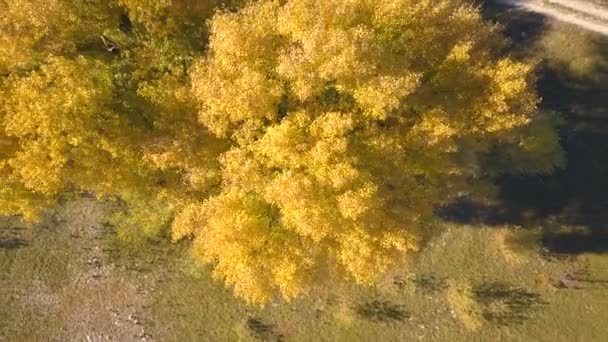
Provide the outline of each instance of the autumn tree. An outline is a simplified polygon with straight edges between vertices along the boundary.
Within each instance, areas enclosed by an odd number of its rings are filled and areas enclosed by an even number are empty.
[[[0,1],[0,159],[0,214],[21,214],[33,220],[67,193],[85,191],[126,204],[112,219],[121,238],[130,241],[161,238],[170,225],[173,240],[192,239],[192,252],[249,303],[265,303],[277,295],[292,299],[327,281],[371,284],[386,271],[399,266],[409,252],[418,249],[437,206],[463,195],[492,197],[492,179],[504,173],[549,173],[563,161],[552,116],[538,113],[533,66],[505,55],[506,43],[498,28],[483,21],[477,9],[460,0],[314,0],[260,1],[218,0]],[[220,8],[208,25],[204,23]]]
[[[201,198],[208,189],[219,182],[217,155],[224,145],[197,122],[195,110],[189,94],[188,72],[190,61],[204,53],[208,28],[203,23],[223,1],[160,1],[132,0],[98,1],[65,0],[49,1],[0,1],[0,41],[3,47],[0,56],[0,214],[22,214],[28,219],[36,219],[44,209],[52,207],[63,194],[72,191],[90,191],[103,198],[119,198],[126,202],[126,211],[117,213],[114,222],[123,236],[158,235],[164,222],[170,221],[173,210],[184,199]]]
[[[551,119],[538,113],[539,99],[534,89],[533,66],[513,59],[502,53],[506,44],[497,27],[484,22],[478,10],[462,1],[364,0],[255,1],[237,13],[222,13],[211,20],[210,48],[206,57],[199,61],[192,73],[193,94],[199,105],[198,119],[216,136],[231,141],[231,148],[221,156],[222,191],[200,203],[193,203],[179,213],[173,224],[173,239],[192,238],[196,255],[214,265],[216,276],[235,288],[237,294],[252,302],[267,302],[277,291],[291,299],[326,279],[351,279],[368,285],[418,247],[425,224],[432,218],[435,207],[463,194],[490,195],[490,177],[507,172],[549,172],[561,162],[561,152]]]

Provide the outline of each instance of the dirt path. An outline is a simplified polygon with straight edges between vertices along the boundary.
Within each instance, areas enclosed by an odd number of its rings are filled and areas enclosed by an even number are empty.
[[[135,342],[154,341],[153,336],[147,331],[146,320],[142,317],[150,289],[145,280],[138,285],[121,273],[111,260],[103,243],[107,235],[112,234],[111,229],[103,223],[108,214],[107,208],[92,199],[83,199],[68,204],[62,209],[58,219],[58,229],[69,232],[75,247],[80,250],[78,257],[71,261],[71,277],[61,293],[61,300],[65,329],[65,337],[70,340],[91,342],[104,341],[131,341]]]
[[[596,4],[584,2],[568,0],[544,0],[544,2],[549,4],[553,4],[564,7],[577,12],[583,13],[587,15],[599,18],[603,20],[608,20],[608,9],[607,9]]]
[[[569,23],[604,35],[608,35],[608,9],[588,2],[573,0],[498,0],[504,4],[517,7],[533,12],[539,13],[561,21]]]
[[[146,308],[156,282],[150,274],[135,275],[128,272],[111,257],[107,242],[113,231],[105,222],[109,209],[92,199],[84,198],[63,205],[54,213],[33,227],[28,227],[16,218],[0,218],[0,341],[68,341],[99,342],[103,341],[148,342],[158,340],[156,330],[152,330]]]

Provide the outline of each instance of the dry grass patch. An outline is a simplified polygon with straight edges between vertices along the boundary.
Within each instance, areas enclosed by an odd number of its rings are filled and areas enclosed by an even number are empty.
[[[483,323],[482,309],[475,300],[475,296],[472,287],[466,281],[450,281],[447,293],[447,300],[455,317],[463,324],[465,328],[471,331],[477,331],[482,327]]]

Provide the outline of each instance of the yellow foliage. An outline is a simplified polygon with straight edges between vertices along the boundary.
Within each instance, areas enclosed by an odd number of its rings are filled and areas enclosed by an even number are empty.
[[[190,235],[195,235],[193,251],[198,256],[215,264],[215,276],[226,281],[230,285],[234,286],[236,294],[256,303],[264,303],[273,298],[275,287],[278,287],[285,298],[292,298],[301,293],[310,278],[314,276],[319,265],[314,264],[312,258],[322,258],[314,253],[315,246],[301,244],[297,234],[281,230],[276,215],[274,208],[252,195],[244,194],[238,191],[231,191],[222,196],[211,199],[199,206],[189,206],[178,215],[174,223],[173,238],[177,239]]]
[[[484,23],[476,9],[458,1],[342,0],[254,1],[237,13],[228,12],[215,16],[211,22],[210,52],[198,62],[191,75],[194,98],[200,106],[198,120],[219,137],[231,139],[233,146],[223,159],[221,193],[204,202],[200,210],[212,210],[222,219],[212,216],[201,217],[198,228],[183,229],[179,220],[173,224],[178,237],[193,235],[202,258],[216,264],[216,273],[248,301],[266,300],[274,287],[288,297],[313,285],[292,276],[291,265],[262,259],[246,262],[258,254],[255,240],[277,235],[296,244],[290,248],[309,263],[297,272],[303,275],[324,263],[330,275],[346,275],[368,284],[384,271],[400,263],[407,251],[415,249],[420,224],[432,214],[434,206],[451,198],[469,182],[471,155],[482,155],[534,126],[538,99],[533,87],[532,66],[507,58],[494,57],[496,49],[504,44],[495,27]],[[545,154],[547,169],[555,166],[559,149],[554,143]],[[290,276],[254,278],[269,271],[264,268],[273,268]],[[532,146],[536,137],[523,134]],[[535,166],[525,164],[520,167],[535,170]]]
[[[62,58],[52,58],[39,70],[24,77],[16,77],[10,80],[11,88],[5,92],[3,108],[3,129],[6,135],[18,142],[18,147],[1,161],[8,180],[21,190],[19,196],[14,193],[7,197],[15,200],[22,196],[29,198],[43,197],[51,200],[59,195],[65,188],[74,187],[95,190],[101,193],[113,191],[112,187],[121,183],[119,178],[129,174],[120,166],[128,167],[128,155],[122,156],[128,135],[124,123],[113,111],[104,105],[112,99],[110,70],[100,62],[80,57],[73,60]],[[113,164],[113,174],[102,175],[94,170]],[[110,185],[103,181],[117,177]]]
[[[510,172],[549,172],[563,160],[554,128],[556,120],[537,114],[538,97],[534,89],[533,66],[497,54],[504,41],[495,26],[484,23],[477,9],[460,0],[265,0],[249,2],[237,11],[239,1],[143,0],[84,1],[0,1],[0,135],[0,214],[20,213],[30,220],[68,191],[92,191],[98,196],[119,197],[128,209],[113,216],[121,237],[135,241],[134,233],[157,239],[172,220],[172,239],[193,239],[193,252],[199,260],[214,265],[215,274],[249,302],[266,303],[278,294],[291,299],[314,288],[325,280],[372,283],[383,273],[401,264],[409,251],[417,250],[423,225],[433,216],[434,207],[464,193],[483,195],[491,182],[475,177]],[[206,26],[204,21],[220,3],[232,8],[220,10]],[[117,44],[111,53],[99,38],[102,34]]]
[[[15,68],[29,68],[41,60],[49,53],[57,55],[65,53],[72,53],[78,48],[78,44],[88,43],[92,39],[97,40],[100,33],[110,26],[111,18],[114,14],[110,1],[91,2],[86,0],[63,1],[57,0],[35,0],[23,1],[1,0],[0,5],[0,47],[0,74],[4,74]]]
[[[116,2],[126,10],[131,20],[142,25],[147,30],[155,35],[162,36],[174,33],[180,33],[189,26],[193,26],[201,29],[200,25],[194,25],[193,21],[199,18],[208,16],[216,5],[222,2],[222,0],[116,0]]]

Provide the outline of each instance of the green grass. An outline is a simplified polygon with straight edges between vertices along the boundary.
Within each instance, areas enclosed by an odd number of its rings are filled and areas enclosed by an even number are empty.
[[[59,323],[61,318],[58,312],[54,310],[53,302],[57,300],[55,294],[59,292],[69,278],[70,268],[70,263],[75,251],[69,247],[69,237],[47,225],[28,227],[13,219],[1,219],[0,238],[4,243],[0,250],[0,319],[0,340],[17,341],[40,341],[57,336],[62,327]]]
[[[197,268],[189,262],[186,245],[152,245],[131,249],[115,245],[111,236],[97,243],[106,248],[116,266],[112,276],[151,288],[143,296],[145,304],[140,312],[151,335],[162,341],[232,341],[245,340],[332,341],[397,341],[418,339],[444,341],[492,340],[521,341],[601,340],[607,331],[602,319],[608,312],[608,256],[598,254],[558,257],[546,257],[539,254],[541,228],[518,229],[508,226],[470,226],[445,223],[443,233],[433,238],[422,252],[413,256],[402,270],[388,276],[377,288],[352,287],[345,291],[329,290],[291,303],[276,302],[264,308],[248,307],[212,278],[208,270]],[[78,248],[70,234],[51,228],[34,227],[18,232],[30,244],[10,249],[0,249],[4,305],[0,306],[3,341],[40,341],[67,338],[66,311],[74,308],[68,300],[74,291],[74,275],[78,273]],[[551,282],[561,274],[579,268],[587,269],[581,289],[558,289]],[[40,303],[30,306],[27,301],[12,298],[7,292],[27,297],[28,291],[57,296],[45,310]],[[14,223],[4,222],[2,231],[5,236],[11,232]],[[46,286],[32,287],[33,279]]]
[[[535,249],[505,247],[505,234],[530,236],[529,232],[491,227],[468,227],[452,226],[442,235],[434,239],[426,250],[411,260],[409,265],[376,288],[353,287],[344,292],[330,291],[290,303],[276,302],[265,308],[247,307],[204,272],[195,277],[183,271],[166,277],[160,284],[150,308],[149,318],[163,330],[164,341],[229,341],[254,339],[300,341],[394,341],[424,339],[443,341],[489,340],[542,341],[576,340],[584,336],[587,341],[600,340],[607,331],[602,319],[608,310],[608,287],[599,281],[607,281],[608,257],[596,255],[546,259]],[[581,266],[587,269],[586,281],[581,281],[582,289],[557,289],[551,281],[559,275]],[[460,300],[454,300],[452,294],[462,286],[469,288]],[[477,311],[476,324],[470,324],[471,317],[461,314],[472,308]]]

